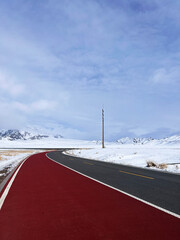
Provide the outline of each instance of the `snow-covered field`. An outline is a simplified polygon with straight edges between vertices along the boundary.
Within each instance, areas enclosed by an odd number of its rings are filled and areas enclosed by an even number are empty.
[[[68,151],[68,154],[73,155],[84,158],[92,159],[120,164],[129,165],[146,168],[148,164],[151,168],[159,170],[168,171],[176,173],[180,173],[180,146],[162,146],[150,145],[152,146],[144,145],[139,145],[127,144],[123,145],[115,144],[108,144],[105,149],[98,148],[94,149],[90,149],[72,150]]]
[[[97,141],[89,141],[69,139],[49,137],[44,139],[24,140],[20,139],[11,141],[6,138],[0,140],[0,149],[10,149],[14,148],[25,149],[32,148],[38,150],[30,150],[34,153],[40,150],[37,149],[54,148],[74,148],[79,150],[69,150],[68,153],[77,156],[84,158],[92,159],[109,162],[120,164],[136,166],[146,168],[148,164],[150,167],[158,170],[169,171],[176,173],[180,173],[180,136],[174,136],[160,140],[146,139],[133,139],[127,138],[121,139],[116,142],[105,142],[106,148],[104,149],[101,148],[101,142]],[[1,153],[9,150],[0,150],[1,157],[0,164],[0,171],[6,168],[10,170],[16,165],[23,159],[31,153],[25,152],[18,152],[18,154],[9,156],[3,156]]]
[[[15,167],[24,159],[30,155],[41,151],[38,150],[21,150],[15,149],[17,150],[9,150],[11,149],[2,150],[1,148],[0,153],[0,177],[4,175],[4,176],[6,175]]]
[[[7,139],[0,140],[0,178],[2,178],[6,175],[24,159],[28,156],[30,155],[42,151],[38,149],[55,148],[88,148],[97,147],[96,143],[91,141],[75,140],[60,138],[55,139],[54,137],[48,137],[50,138],[31,140],[17,140],[11,141]],[[30,150],[30,148],[32,148],[35,150]]]
[[[69,139],[59,138],[60,139],[50,138],[50,137],[46,139],[34,140],[20,140],[10,141],[6,139],[0,140],[0,149],[7,148],[33,148],[37,149],[42,148],[88,148],[95,147],[97,146],[95,142],[91,141],[77,140],[73,139]]]

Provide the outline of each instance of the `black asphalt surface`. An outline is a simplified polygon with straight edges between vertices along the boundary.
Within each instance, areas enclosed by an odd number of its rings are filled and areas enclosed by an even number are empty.
[[[48,152],[47,156],[54,160],[75,170],[109,185],[126,192],[151,203],[175,213],[180,215],[180,175],[172,174],[156,171],[134,167],[127,166],[116,164],[103,162],[64,155],[61,151]]]

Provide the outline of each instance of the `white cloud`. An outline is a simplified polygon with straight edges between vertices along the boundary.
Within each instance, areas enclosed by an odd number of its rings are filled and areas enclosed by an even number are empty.
[[[4,102],[2,98],[0,100],[0,109],[1,113],[0,122],[0,129],[6,128],[4,129],[15,128],[20,128],[26,124],[27,120],[25,115],[21,114],[18,113],[11,102]]]
[[[30,103],[30,107],[32,110],[39,111],[47,111],[45,110],[49,111],[54,110],[57,104],[55,101],[50,101],[42,99],[43,100],[39,100],[35,102],[34,101],[31,105]]]
[[[24,85],[19,83],[15,80],[14,81],[13,77],[0,71],[0,91],[2,91],[7,94],[9,94],[13,96],[18,96],[18,95],[22,94],[25,89]]]
[[[180,65],[179,67],[165,68],[160,68],[155,71],[151,79],[151,83],[152,82],[156,84],[168,84],[180,82]]]
[[[180,123],[173,117],[179,114],[179,97],[178,87],[174,87],[179,81],[180,71],[178,66],[179,52],[179,10],[176,3],[163,4],[160,0],[152,2],[153,8],[149,7],[148,1],[137,1],[138,4],[132,4],[126,1],[102,1],[92,0],[84,4],[84,0],[70,1],[66,0],[28,1],[23,0],[23,4],[15,3],[12,8],[6,1],[0,4],[0,65],[6,72],[0,74],[0,94],[4,97],[3,101],[6,105],[1,111],[12,119],[14,114],[16,121],[22,122],[17,116],[21,116],[35,124],[42,119],[52,119],[58,122],[63,122],[66,130],[80,136],[82,131],[87,136],[101,136],[100,119],[100,111],[103,103],[108,105],[107,115],[111,116],[111,126],[106,119],[107,136],[123,134],[143,134],[148,125],[152,125],[157,129],[157,118],[161,125],[171,110],[173,118],[169,125]],[[174,88],[178,93],[173,95]]]
[[[26,34],[22,35],[21,31],[24,31],[20,23],[18,27],[19,28],[13,29],[11,25],[11,21],[9,18],[10,23],[8,23],[9,30],[8,32],[5,28],[0,25],[1,38],[0,39],[0,49],[3,55],[3,59],[0,59],[2,61],[8,65],[16,66],[17,67],[29,68],[36,67],[34,68],[40,67],[46,69],[46,68],[51,69],[62,66],[61,65],[61,61],[56,56],[56,55],[51,52],[45,45],[45,44],[40,41],[31,40]]]
[[[30,112],[30,114],[34,112],[45,112],[52,111],[56,108],[57,104],[55,101],[51,101],[43,99],[39,100],[38,100],[31,103],[26,103],[26,104],[21,102],[15,101],[16,102],[12,102],[12,104],[14,107],[16,109],[23,112],[29,114]]]
[[[16,109],[22,112],[28,113],[30,109],[29,110],[29,106],[23,103],[16,101],[12,103],[12,105],[14,108],[15,109]]]
[[[150,131],[149,129],[145,129],[140,127],[136,127],[138,128],[129,129],[129,132],[133,133],[137,136],[140,136],[145,135],[151,132]]]

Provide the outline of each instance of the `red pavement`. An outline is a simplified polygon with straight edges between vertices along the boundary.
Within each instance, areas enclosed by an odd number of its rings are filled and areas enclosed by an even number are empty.
[[[0,240],[36,240],[34,239],[43,240],[49,239],[56,240],[69,240],[80,239],[87,240],[106,239],[111,240],[116,239],[120,239],[124,240],[129,239],[147,240],[149,239],[153,240],[180,239],[180,220],[177,218],[134,199],[123,194],[72,171],[48,159],[43,152],[32,156],[25,161],[17,175],[4,203],[0,212]]]

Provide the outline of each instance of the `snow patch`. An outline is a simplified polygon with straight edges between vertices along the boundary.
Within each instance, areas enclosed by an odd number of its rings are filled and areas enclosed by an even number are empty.
[[[148,147],[148,148],[143,145],[136,147],[132,145],[118,147],[115,144],[107,146],[105,149],[98,148],[100,149],[73,150],[66,152],[72,155],[84,158],[98,160],[102,161],[115,163],[119,164],[128,165],[146,168],[148,167],[154,169],[165,171],[168,171],[176,173],[180,173],[180,148],[166,147],[158,147],[156,146],[152,147]]]
[[[16,152],[11,150],[0,150],[0,171],[7,170],[3,173],[0,173],[1,177],[2,175],[6,175],[14,168],[23,160],[27,157],[41,151],[34,150],[36,151],[28,152],[24,153],[26,152],[21,153],[21,150],[16,150]]]

